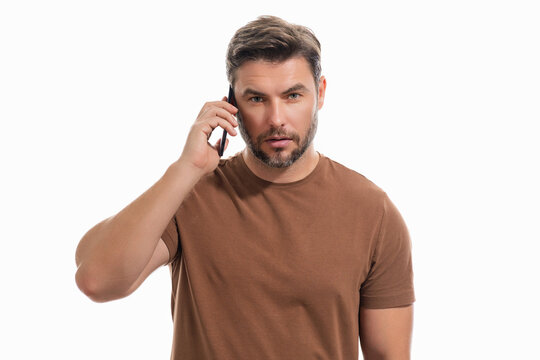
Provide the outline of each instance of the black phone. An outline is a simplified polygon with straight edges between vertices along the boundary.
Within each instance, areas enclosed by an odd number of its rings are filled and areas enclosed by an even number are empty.
[[[233,106],[237,107],[237,105],[232,86],[230,84],[229,89],[229,91],[227,99],[228,103],[232,104]],[[223,154],[226,141],[227,131],[223,129],[223,133],[220,146],[219,153],[220,158]]]

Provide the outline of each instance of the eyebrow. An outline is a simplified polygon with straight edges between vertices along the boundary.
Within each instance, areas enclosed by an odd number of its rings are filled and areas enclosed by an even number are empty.
[[[306,86],[301,83],[298,83],[281,93],[284,95],[293,92],[301,91],[305,92],[309,92],[309,90]],[[256,90],[250,88],[246,88],[248,89],[245,89],[242,95],[244,97],[248,95],[261,96],[266,96],[266,94]]]

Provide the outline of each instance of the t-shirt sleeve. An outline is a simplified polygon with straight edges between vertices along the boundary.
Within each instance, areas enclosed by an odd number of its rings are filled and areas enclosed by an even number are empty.
[[[172,263],[180,253],[179,244],[180,244],[179,240],[180,236],[179,235],[179,231],[177,219],[175,214],[170,220],[161,237],[168,249],[169,253],[169,259],[166,265]]]
[[[385,193],[382,218],[369,272],[360,289],[360,306],[367,308],[388,308],[404,306],[412,304],[415,300],[414,286],[413,284],[412,247],[408,229],[401,215],[396,207]]]

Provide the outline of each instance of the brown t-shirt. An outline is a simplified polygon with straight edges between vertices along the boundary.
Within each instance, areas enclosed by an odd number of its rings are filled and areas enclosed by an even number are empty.
[[[172,311],[174,330],[171,359],[180,360],[305,359],[358,360],[359,306],[367,308],[387,308],[408,305],[415,301],[410,237],[405,224],[399,212],[383,191],[362,175],[321,154],[316,168],[305,178],[291,183],[274,183],[263,180],[250,171],[240,153],[221,161],[215,171],[203,177],[187,196],[161,236],[170,251],[169,265],[172,279]]]

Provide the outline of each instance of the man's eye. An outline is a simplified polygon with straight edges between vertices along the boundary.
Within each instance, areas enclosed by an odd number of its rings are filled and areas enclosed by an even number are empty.
[[[289,94],[289,98],[294,100],[298,99],[301,95],[297,93],[291,93],[293,94]]]
[[[254,102],[260,102],[262,101],[262,97],[254,96],[256,97],[251,97],[249,100],[249,101]]]

